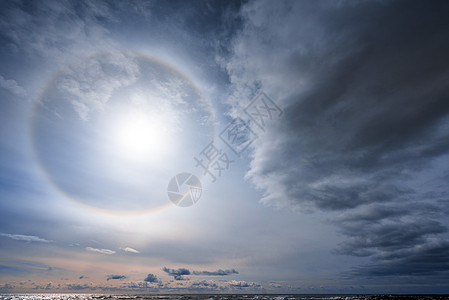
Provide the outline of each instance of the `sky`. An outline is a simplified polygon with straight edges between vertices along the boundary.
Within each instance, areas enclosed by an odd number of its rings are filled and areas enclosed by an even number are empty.
[[[131,293],[449,293],[449,187],[449,1],[145,1],[10,1],[0,1],[0,293],[22,292]]]

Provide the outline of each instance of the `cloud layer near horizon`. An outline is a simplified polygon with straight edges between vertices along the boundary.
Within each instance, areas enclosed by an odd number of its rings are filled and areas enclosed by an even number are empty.
[[[234,269],[225,270],[219,269],[216,271],[190,271],[189,269],[185,268],[180,268],[176,269],[165,267],[161,269],[170,276],[172,276],[176,280],[186,280],[186,276],[190,275],[201,276],[224,276],[234,274],[239,274],[239,272]]]

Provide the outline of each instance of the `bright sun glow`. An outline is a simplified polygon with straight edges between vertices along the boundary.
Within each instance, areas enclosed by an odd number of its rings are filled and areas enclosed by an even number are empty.
[[[117,154],[129,160],[140,162],[148,162],[158,158],[166,151],[168,145],[166,127],[162,117],[144,110],[131,109],[116,118],[113,133],[113,143]]]

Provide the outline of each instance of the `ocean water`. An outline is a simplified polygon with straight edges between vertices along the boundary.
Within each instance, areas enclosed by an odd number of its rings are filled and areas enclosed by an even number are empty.
[[[338,300],[368,300],[375,299],[379,300],[384,299],[398,300],[413,299],[421,300],[442,299],[449,299],[449,295],[243,295],[239,294],[223,295],[213,295],[209,294],[193,295],[139,295],[135,294],[131,295],[105,294],[0,294],[0,300],[147,300],[145,299],[152,300],[303,300],[308,299],[323,300],[327,299]]]

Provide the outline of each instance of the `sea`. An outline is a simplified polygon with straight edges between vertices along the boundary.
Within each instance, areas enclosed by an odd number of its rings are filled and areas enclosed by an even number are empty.
[[[303,300],[307,299],[324,300],[330,299],[335,300],[356,300],[389,299],[393,300],[418,299],[428,300],[437,299],[449,299],[449,295],[328,295],[330,294],[322,295],[315,294],[313,295],[254,295],[230,294],[226,295],[222,294],[218,295],[207,294],[159,295],[140,295],[132,294],[134,295],[95,294],[0,294],[0,300]]]

